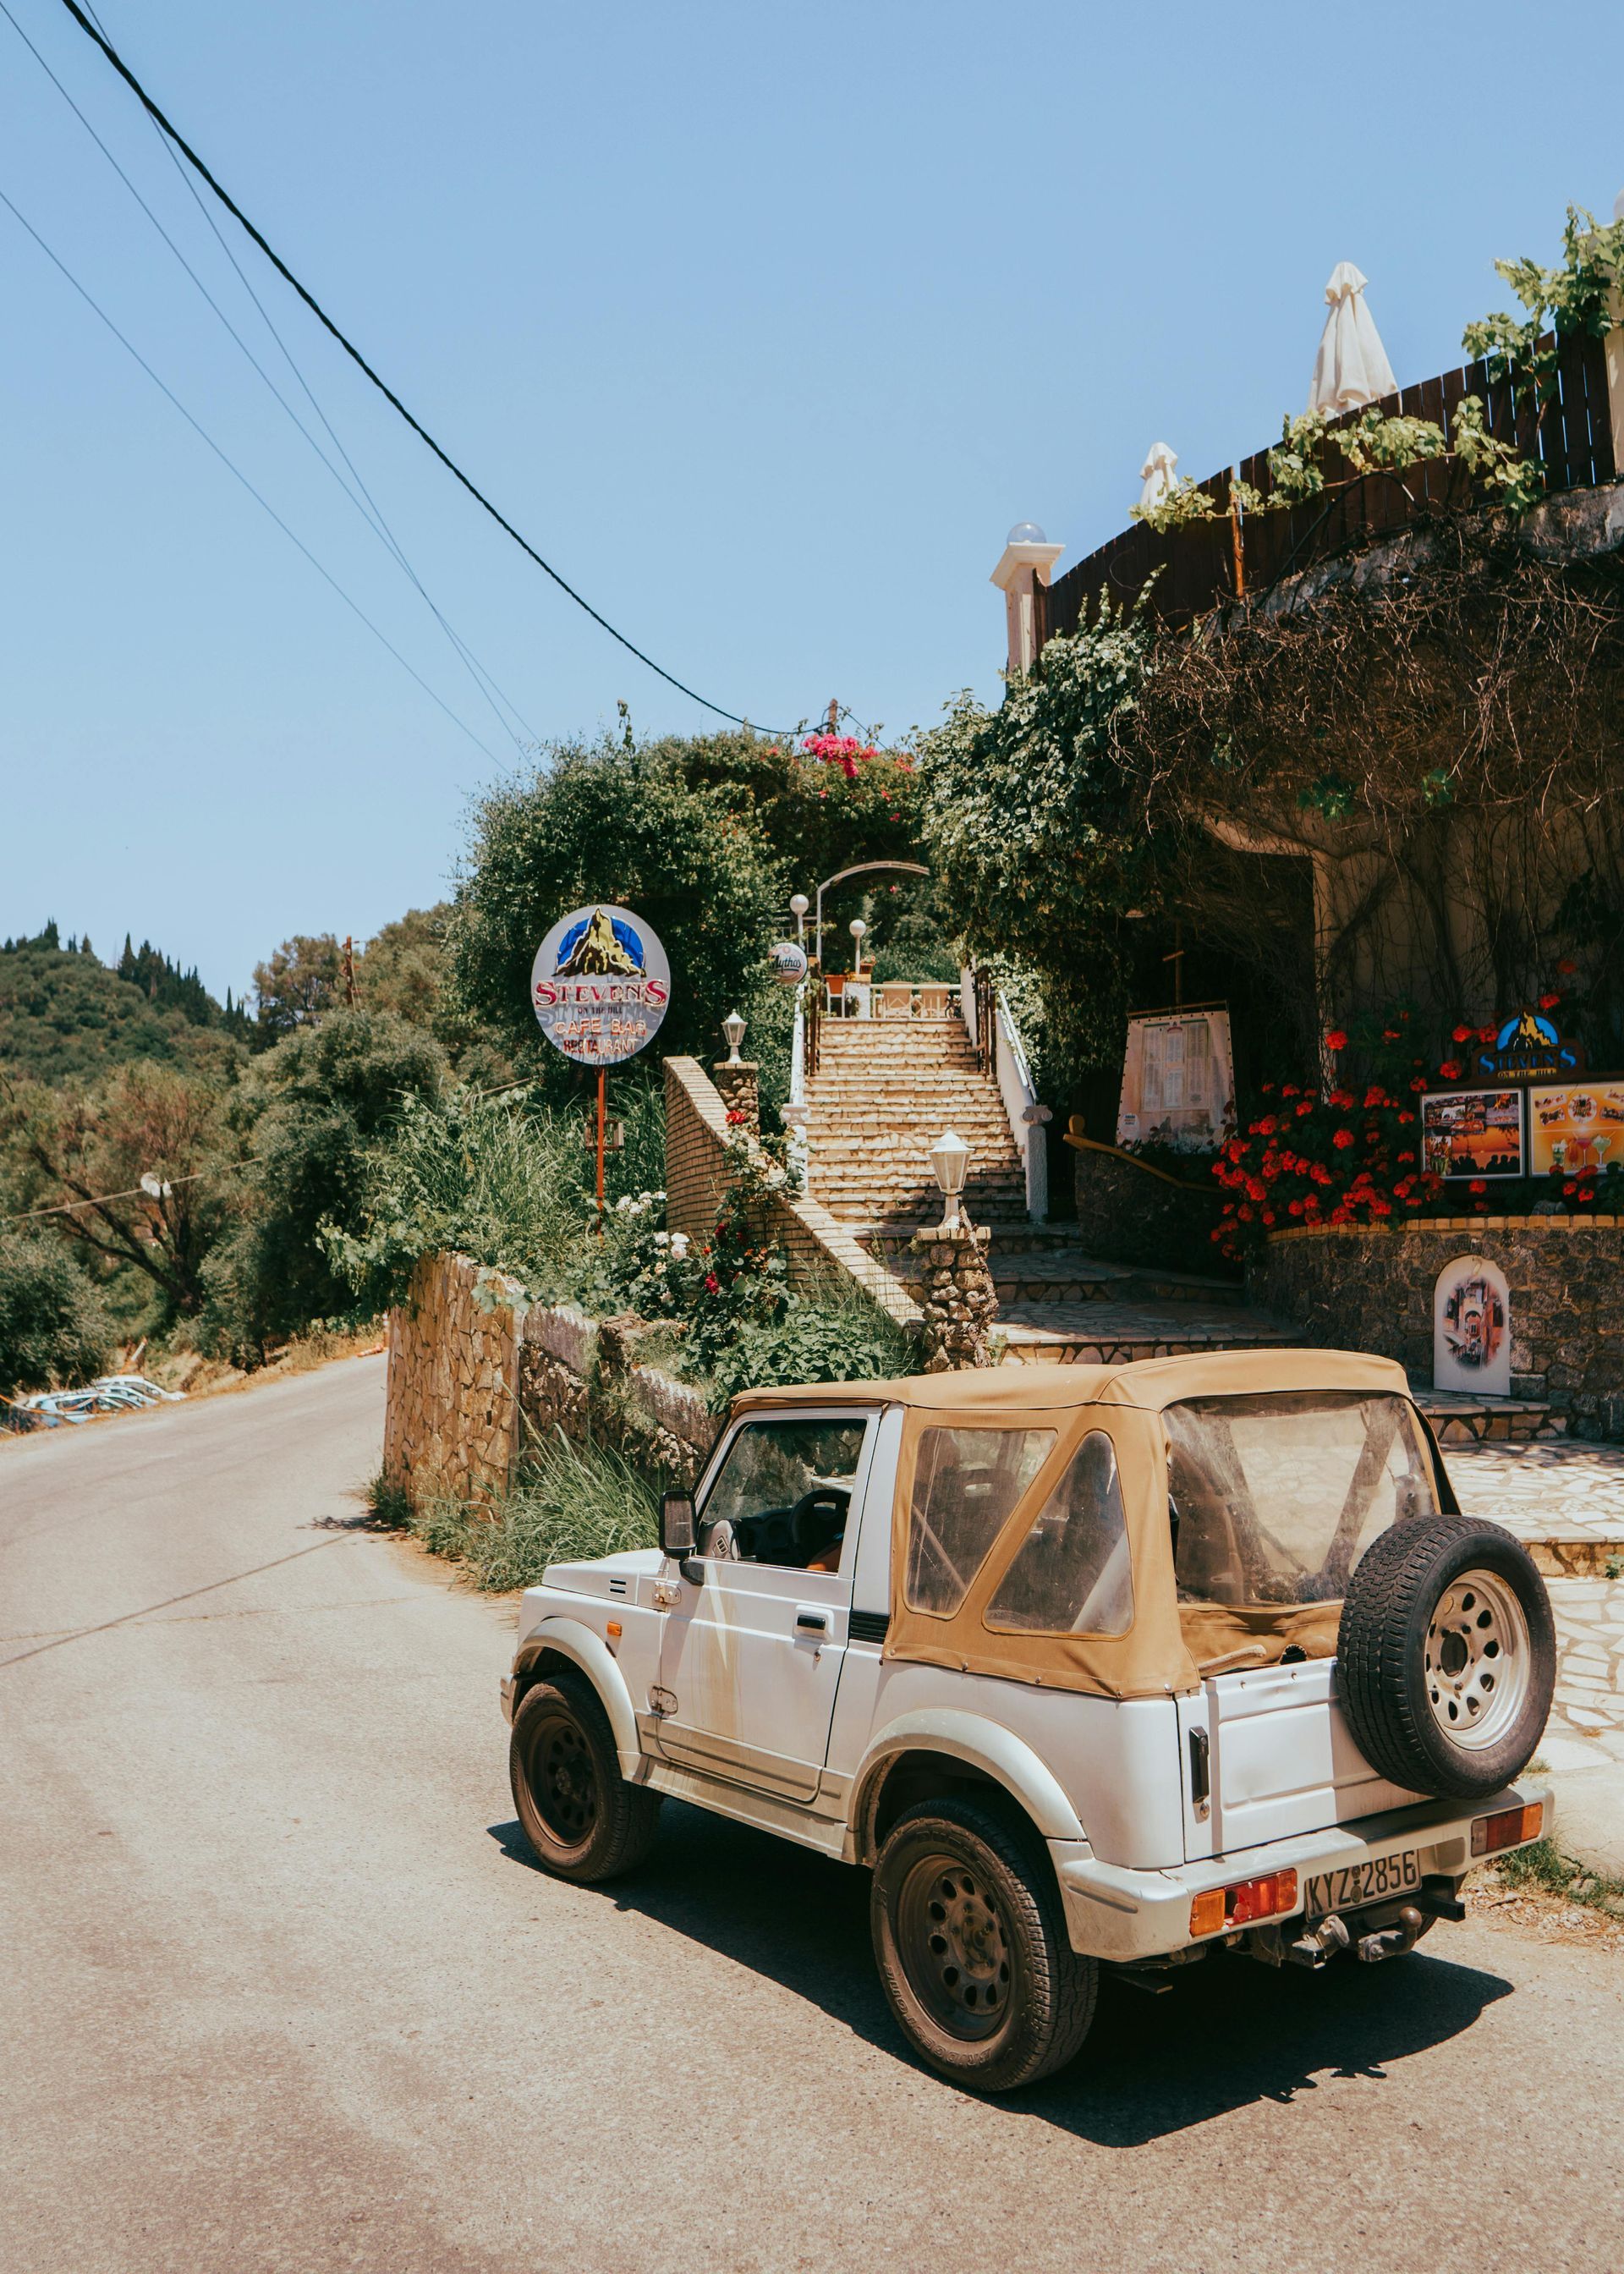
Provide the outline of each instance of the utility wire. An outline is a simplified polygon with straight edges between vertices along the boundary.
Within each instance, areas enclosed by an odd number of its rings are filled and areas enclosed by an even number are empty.
[[[500,764],[494,752],[443,700],[342,587],[266,498],[203,426],[19,208],[4,189],[0,189],[0,201],[49,260],[219,460],[289,539],[328,585],[444,713],[495,764]]]
[[[154,1196],[139,1186],[119,1192],[87,1196],[73,1201],[14,1213],[0,1218],[0,1222],[18,1223],[99,1206],[125,1198]],[[162,1181],[168,1189],[203,1178],[238,1172],[260,1164],[264,1156],[248,1156],[237,1163],[219,1163],[208,1169]]]
[[[149,94],[123,58],[76,0],[62,0],[66,10],[126,84],[167,137],[289,286],[381,395],[482,508],[545,575],[609,636],[664,681],[715,715],[748,728],[751,721],[713,703],[661,666],[611,623],[544,558],[464,471],[408,408],[285,262]]]
[[[124,169],[14,15],[6,0],[0,0],[0,10],[100,151],[272,395],[351,504],[408,576],[444,630],[454,649],[473,679],[477,689],[495,715],[499,726],[522,750],[523,746],[490,691],[495,684],[461,640],[424,587],[328,423],[273,326],[269,328],[349,468],[367,502],[364,504],[260,362]],[[220,233],[168,141],[160,133],[158,139],[218,238]],[[500,698],[522,726],[526,725],[514,705],[505,696]],[[237,274],[259,306],[239,267]],[[229,260],[231,256],[222,238],[219,238]],[[535,741],[534,729],[524,728]]]

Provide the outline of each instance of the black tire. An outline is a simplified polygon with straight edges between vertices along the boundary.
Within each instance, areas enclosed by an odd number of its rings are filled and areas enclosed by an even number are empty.
[[[580,1884],[598,1884],[628,1871],[645,1858],[656,1835],[660,1795],[625,1782],[607,1716],[590,1683],[582,1675],[562,1671],[527,1690],[514,1719],[510,1748],[510,1780],[519,1822],[539,1865],[555,1877]]]
[[[1462,1515],[1400,1520],[1373,1542],[1350,1577],[1340,1624],[1338,1648],[1340,1698],[1354,1739],[1372,1767],[1404,1789],[1474,1801],[1492,1795],[1521,1773],[1536,1751],[1550,1711],[1557,1662],[1553,1617],[1544,1583],[1523,1546],[1498,1525]],[[1487,1582],[1474,1590],[1473,1574]]]
[[[921,1803],[901,1815],[885,1839],[873,1874],[870,1915],[876,1961],[892,2014],[920,2056],[941,2074],[979,2093],[1007,2092],[1055,2071],[1076,2055],[1091,2026],[1098,1992],[1098,1962],[1072,1951],[1046,1856],[997,1807],[954,1797]]]

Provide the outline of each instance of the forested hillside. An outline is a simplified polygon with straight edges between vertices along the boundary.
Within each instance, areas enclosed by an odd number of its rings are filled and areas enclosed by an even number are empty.
[[[146,943],[135,952],[127,940],[119,971],[111,969],[96,956],[87,938],[62,946],[54,922],[34,938],[7,939],[0,949],[0,1065],[12,1073],[53,1085],[71,1079],[98,1077],[116,1066],[143,1058],[167,1065],[192,1065],[215,1062],[230,1029],[246,1024],[234,1008],[229,1014],[207,995],[195,972],[184,973]]]

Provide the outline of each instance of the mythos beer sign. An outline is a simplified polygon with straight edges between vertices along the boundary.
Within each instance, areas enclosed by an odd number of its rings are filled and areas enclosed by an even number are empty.
[[[1553,1021],[1545,1013],[1525,1007],[1502,1022],[1492,1044],[1485,1044],[1474,1056],[1474,1073],[1507,1079],[1539,1081],[1564,1077],[1583,1068],[1584,1054],[1581,1044],[1562,1037]]]
[[[669,963],[657,934],[629,909],[606,903],[576,908],[554,924],[543,939],[533,963],[530,985],[532,1006],[545,1037],[568,1058],[580,1064],[604,1066],[628,1059],[653,1039],[671,999]]]

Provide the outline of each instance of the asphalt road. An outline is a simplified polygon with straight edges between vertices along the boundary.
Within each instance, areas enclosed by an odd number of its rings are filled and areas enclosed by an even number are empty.
[[[838,2268],[1199,2274],[1472,2263],[1526,2273],[1624,2258],[1624,1989],[1616,1959],[1484,1924],[1439,1928],[1424,1954],[1317,1979],[1214,1963],[1162,1999],[1116,1991],[1076,2070],[1001,2105],[966,2098],[911,2064],[883,2006],[866,1946],[865,1879],[759,1836],[673,1808],[652,1865],[633,1884],[597,1893],[553,1884],[526,1864],[512,1818],[497,1693],[512,1612],[455,1589],[440,1568],[362,1528],[357,1489],[379,1458],[383,1362],[361,1359],[238,1395],[0,1448],[0,2264],[5,2274],[290,2274],[350,2268],[399,2274]]]

